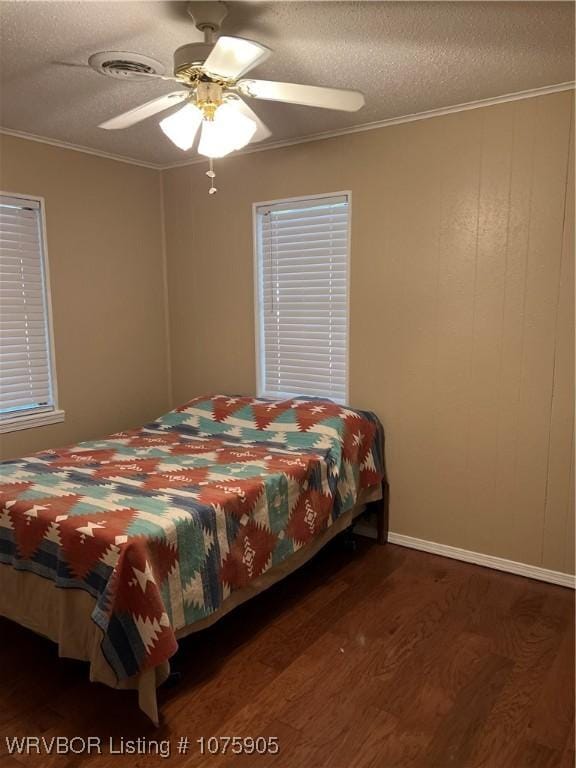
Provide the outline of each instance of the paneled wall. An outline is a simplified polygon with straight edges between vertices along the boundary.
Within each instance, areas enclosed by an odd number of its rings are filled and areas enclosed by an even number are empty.
[[[10,458],[103,435],[149,421],[167,409],[169,399],[165,293],[163,289],[163,261],[160,182],[158,171],[0,134],[0,186],[4,191],[44,196],[52,298],[55,350],[60,406],[66,411],[65,422],[0,435],[0,458]]]
[[[573,463],[573,177],[569,182],[572,94],[564,92],[366,132],[216,161],[218,195],[208,196],[204,164],[178,168],[163,172],[167,241],[174,402],[205,392],[255,392],[255,364],[253,292],[252,203],[292,196],[352,190],[351,319],[350,379],[352,405],[375,410],[386,425],[392,531],[565,572],[574,572]]]

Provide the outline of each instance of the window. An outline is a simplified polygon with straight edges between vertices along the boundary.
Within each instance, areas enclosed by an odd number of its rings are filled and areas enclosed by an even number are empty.
[[[53,361],[49,299],[42,200],[11,194],[0,194],[0,433],[63,420],[63,412],[57,410],[55,378]]]
[[[332,195],[308,197],[255,205],[256,305],[258,362],[258,393],[265,396],[278,397],[303,395],[327,397],[341,403],[346,402],[348,394],[348,282],[350,196],[347,192]]]

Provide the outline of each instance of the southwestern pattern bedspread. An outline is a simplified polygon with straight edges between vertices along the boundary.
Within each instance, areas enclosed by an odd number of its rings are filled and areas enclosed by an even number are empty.
[[[374,414],[343,408],[329,401],[300,399],[277,401],[219,395],[195,399],[145,427],[63,449],[41,452],[25,459],[2,463],[0,478],[0,562],[6,567],[31,571],[53,581],[57,587],[85,589],[97,600],[92,618],[103,632],[102,651],[120,681],[167,660],[177,650],[175,631],[213,613],[231,593],[294,553],[354,505],[360,490],[381,483],[383,470],[381,427]]]

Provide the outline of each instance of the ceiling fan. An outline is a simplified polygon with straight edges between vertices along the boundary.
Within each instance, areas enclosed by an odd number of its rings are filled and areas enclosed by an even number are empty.
[[[187,44],[174,51],[174,76],[151,74],[147,76],[178,82],[183,88],[152,100],[102,123],[99,127],[108,130],[124,129],[179,104],[181,108],[160,121],[161,130],[183,151],[191,149],[201,126],[198,152],[210,158],[222,157],[252,142],[259,142],[272,134],[242,98],[269,100],[351,112],[359,110],[364,104],[364,95],[358,91],[245,78],[248,72],[267,58],[272,52],[267,46],[240,37],[224,36],[213,39],[228,11],[224,2],[190,2],[188,12],[198,29],[204,33],[204,42]]]

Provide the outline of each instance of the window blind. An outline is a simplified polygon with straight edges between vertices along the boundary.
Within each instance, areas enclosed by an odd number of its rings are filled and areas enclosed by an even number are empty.
[[[349,206],[348,195],[280,202],[257,207],[257,249],[259,272],[259,367],[261,394],[270,396],[303,395],[328,397],[340,403],[347,400],[348,318],[348,262]]]
[[[54,407],[51,378],[51,366],[44,269],[43,236],[40,202],[0,194],[0,422],[33,413],[50,410]]]

